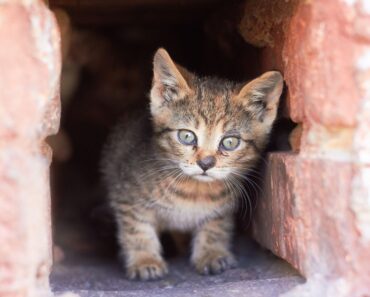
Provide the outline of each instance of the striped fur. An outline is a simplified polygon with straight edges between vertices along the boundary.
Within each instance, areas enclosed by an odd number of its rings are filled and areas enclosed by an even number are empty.
[[[276,113],[283,82],[279,72],[268,72],[247,84],[239,84],[211,77],[200,78],[174,63],[165,50],[159,49],[154,58],[154,74],[150,106],[151,115],[133,115],[125,119],[115,128],[105,149],[102,162],[103,176],[108,189],[108,194],[118,226],[118,239],[125,262],[128,277],[146,280],[162,277],[168,271],[167,266],[162,257],[158,234],[165,230],[177,230],[193,233],[193,241],[191,261],[199,273],[218,273],[233,266],[236,262],[230,251],[230,243],[233,227],[232,213],[243,190],[242,185],[243,174],[254,166],[267,141]],[[198,139],[195,145],[185,145],[179,141],[177,132],[182,129],[193,131]],[[220,142],[226,136],[234,136],[240,138],[240,144],[233,152],[221,149]],[[205,172],[197,164],[207,156],[211,156],[215,162],[214,166]]]

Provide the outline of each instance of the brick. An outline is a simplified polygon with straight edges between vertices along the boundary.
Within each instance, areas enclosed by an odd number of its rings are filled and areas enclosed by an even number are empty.
[[[303,131],[303,128],[301,124],[299,124],[292,130],[289,136],[289,143],[293,152],[299,152],[301,144],[301,140]]]
[[[260,198],[253,226],[254,236],[260,243],[288,261],[309,280],[286,296],[334,296],[341,297],[368,296],[370,291],[370,139],[370,40],[367,28],[370,28],[370,9],[366,1],[314,0],[298,2],[290,17],[271,28],[271,43],[262,50],[262,65],[264,70],[278,69],[283,72],[287,87],[287,98],[285,104],[285,114],[300,125],[292,133],[290,139],[295,153],[272,153],[269,158],[265,189],[266,196]]]
[[[361,201],[357,211],[354,208],[356,204],[354,193],[362,188],[368,182],[363,179],[354,185],[352,181],[364,170],[369,171],[369,167],[362,168],[350,162],[327,160],[309,157],[304,157],[291,153],[274,153],[269,156],[269,167],[266,180],[266,196],[260,198],[254,222],[254,236],[260,243],[288,261],[308,278],[320,276],[325,282],[335,279],[346,279],[345,283],[352,295],[338,295],[342,296],[362,296],[355,294],[370,288],[370,253],[368,235],[361,232],[358,226],[358,210],[365,206],[363,198],[370,197],[368,192],[366,197],[361,192],[357,198]],[[327,285],[321,284],[321,290],[325,290]]]
[[[49,176],[50,150],[43,141],[46,136],[57,131],[59,123],[59,114],[58,83],[60,68],[59,35],[54,18],[41,1],[10,1],[0,2],[0,37],[1,41],[0,54],[0,210],[1,214],[0,219],[0,297],[31,296],[43,296],[48,293],[48,278],[51,262],[51,234]]]
[[[265,19],[258,18],[257,23],[268,27],[260,32],[268,32],[267,42],[263,54],[262,62],[264,70],[274,68],[283,71],[288,89],[288,107],[291,119],[296,122],[301,122],[306,118],[311,122],[319,123],[324,125],[349,126],[354,126],[360,102],[359,91],[356,87],[356,78],[353,74],[353,67],[356,62],[356,57],[362,46],[364,40],[368,38],[367,30],[370,19],[354,7],[347,6],[345,1],[331,0],[323,2],[316,0],[314,1],[289,1],[282,4],[278,1],[274,1],[269,7],[263,7],[264,1],[254,5],[250,5],[251,1],[247,1],[248,14],[252,16],[264,15]],[[284,19],[277,17],[270,18],[268,13],[262,14],[258,11],[265,11],[278,12],[281,5],[285,5],[291,13],[283,15]],[[247,41],[260,45],[260,38],[256,41],[251,37],[246,36],[241,32]],[[240,26],[241,30],[248,25],[248,18],[244,17]],[[352,94],[351,99],[345,94]]]

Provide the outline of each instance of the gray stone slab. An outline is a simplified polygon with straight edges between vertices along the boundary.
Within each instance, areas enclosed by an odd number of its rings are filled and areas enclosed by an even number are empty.
[[[289,290],[305,280],[284,261],[261,249],[253,242],[239,239],[236,250],[239,266],[220,275],[212,276],[201,276],[194,271],[185,257],[174,258],[168,260],[170,270],[170,274],[162,280],[145,282],[127,280],[119,262],[114,257],[88,257],[81,254],[68,255],[64,261],[54,266],[51,278],[51,285],[55,293],[72,292],[76,293],[83,297],[108,297],[125,296],[130,297],[159,296],[188,297],[192,296],[217,297],[242,296],[255,297],[259,296],[274,297]]]

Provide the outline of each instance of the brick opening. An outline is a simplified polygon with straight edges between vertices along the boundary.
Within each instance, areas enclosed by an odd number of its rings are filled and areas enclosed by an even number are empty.
[[[127,294],[172,294],[175,286],[182,297],[197,293],[215,296],[221,293],[272,296],[295,287],[285,296],[313,296],[366,297],[370,290],[369,173],[370,147],[368,139],[370,127],[369,94],[370,11],[366,1],[285,1],[251,0],[232,3],[214,0],[188,1],[107,1],[47,1],[58,19],[62,41],[63,68],[62,81],[62,122],[60,134],[48,140],[54,150],[54,162],[51,169],[52,213],[54,229],[54,271],[51,279],[54,290],[60,293],[72,288],[82,296],[118,296],[124,287]],[[157,46],[165,46],[177,61],[202,74],[213,74],[239,80],[247,79],[265,70],[278,69],[284,73],[287,89],[281,112],[283,118],[293,120],[282,120],[276,131],[281,138],[272,143],[272,152],[266,156],[266,168],[263,194],[259,198],[251,226],[252,236],[262,246],[288,262],[308,279],[304,284],[298,274],[280,260],[266,255],[252,243],[245,243],[246,235],[236,242],[236,247],[241,252],[244,270],[237,270],[225,277],[201,280],[180,261],[173,260],[175,277],[158,285],[154,283],[143,285],[125,282],[114,255],[115,241],[111,235],[112,223],[102,202],[102,191],[98,184],[97,165],[100,148],[108,129],[122,110],[144,104],[144,94],[149,90],[151,56]],[[0,5],[0,84],[0,207],[3,211],[0,222],[0,296],[48,296],[48,283],[51,264],[50,202],[48,182],[50,151],[43,139],[57,131],[59,116],[58,77],[60,68],[59,33],[52,14],[40,0],[3,0]]]
[[[110,6],[69,5],[62,1],[51,1],[52,8],[65,9],[56,11],[65,41],[64,66],[61,79],[62,103],[61,128],[59,134],[51,139],[55,149],[54,162],[52,166],[53,186],[53,209],[55,253],[57,257],[51,283],[56,290],[92,290],[102,286],[106,289],[127,291],[145,289],[147,285],[136,285],[124,280],[123,270],[119,271],[116,253],[115,225],[106,201],[105,192],[100,183],[99,164],[102,146],[109,131],[123,113],[149,104],[147,96],[151,83],[153,54],[158,47],[165,47],[176,61],[200,75],[214,75],[240,81],[248,81],[261,73],[262,50],[242,39],[238,25],[242,17],[240,2],[226,3],[219,1],[202,1],[179,5],[174,5],[169,2],[148,4],[116,4],[120,10],[119,14]],[[246,243],[248,229],[251,225],[251,210],[246,201],[238,215],[239,238],[235,244],[243,264],[255,253],[260,260],[255,263],[260,271],[249,279],[276,277],[281,278],[281,290],[273,285],[265,290],[266,295],[270,291],[286,290],[301,281],[297,274],[285,263],[265,254],[254,243]],[[277,121],[275,137],[271,141],[270,150],[290,150],[288,136],[294,125],[287,117],[282,117]],[[194,273],[186,261],[189,253],[170,260],[174,262],[173,273],[181,273],[182,269],[176,261],[185,266],[184,274]],[[261,174],[250,187],[249,195],[254,201],[262,185]],[[171,240],[164,236],[167,257],[173,255]],[[225,283],[233,281],[237,273],[232,276],[221,276],[216,279]],[[170,278],[169,282],[175,287],[184,280]],[[109,285],[107,279],[100,276],[104,271],[113,279]],[[96,14],[101,9],[108,15],[97,19]],[[195,279],[193,286],[199,285],[201,277]],[[78,284],[77,280],[86,280],[88,285]],[[98,263],[96,268],[90,267],[94,261]],[[87,279],[88,268],[92,277]],[[266,265],[274,267],[269,272]],[[238,274],[248,272],[241,269]]]

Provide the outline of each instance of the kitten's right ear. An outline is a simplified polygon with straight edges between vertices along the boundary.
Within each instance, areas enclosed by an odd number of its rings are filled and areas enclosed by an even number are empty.
[[[243,105],[246,110],[250,112],[254,119],[258,120],[259,123],[269,129],[270,129],[272,124],[276,117],[280,98],[283,88],[283,78],[280,72],[276,71],[268,71],[259,77],[244,85],[235,99],[238,102]]]
[[[191,75],[186,70],[179,66],[174,63],[165,49],[159,48],[155,54],[153,62],[153,83],[151,91],[151,107],[152,113],[156,113],[160,107],[164,105],[164,103],[176,100],[183,97],[191,92],[191,90],[187,81],[189,80]]]

